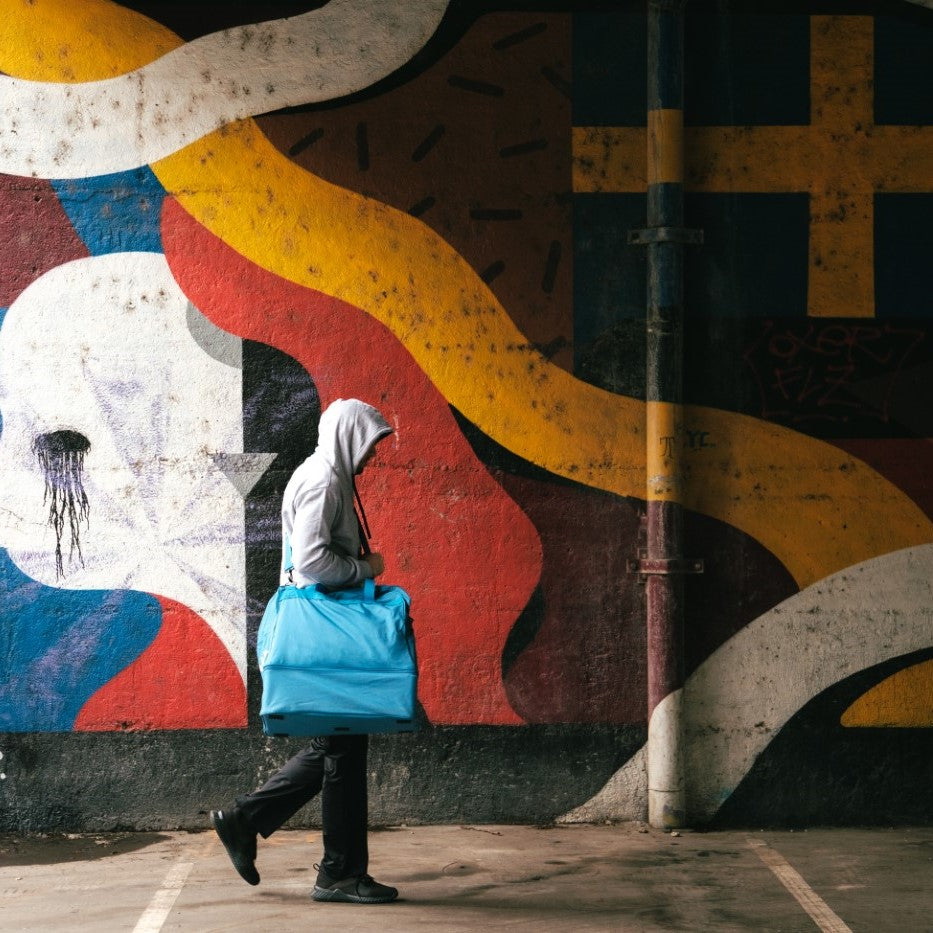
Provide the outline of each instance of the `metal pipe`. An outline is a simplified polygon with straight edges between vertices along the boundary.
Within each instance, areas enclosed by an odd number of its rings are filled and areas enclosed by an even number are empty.
[[[685,239],[683,201],[684,159],[683,128],[683,72],[684,0],[648,0],[648,204],[646,362],[647,522],[646,563],[655,569],[646,572],[646,594],[649,725],[647,751],[649,821],[652,826],[671,829],[683,826],[686,820],[682,710],[684,672],[682,548],[683,541],[682,486],[683,253]]]

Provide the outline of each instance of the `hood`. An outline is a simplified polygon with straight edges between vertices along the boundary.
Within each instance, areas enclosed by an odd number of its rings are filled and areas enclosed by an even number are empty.
[[[315,452],[332,465],[342,480],[351,483],[361,461],[370,448],[380,439],[392,433],[393,429],[377,409],[357,399],[337,399],[329,405],[320,418],[318,433],[318,446]]]

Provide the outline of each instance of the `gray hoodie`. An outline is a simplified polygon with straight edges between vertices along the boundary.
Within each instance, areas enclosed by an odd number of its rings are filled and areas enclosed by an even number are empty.
[[[377,441],[392,433],[392,428],[378,410],[358,400],[337,399],[320,416],[318,448],[294,472],[285,489],[282,508],[283,542],[290,539],[293,565],[293,582],[300,587],[320,583],[332,587],[356,585],[373,576],[369,564],[358,557],[360,546],[359,530],[353,507],[353,479],[364,457]],[[289,583],[283,552],[281,584]]]

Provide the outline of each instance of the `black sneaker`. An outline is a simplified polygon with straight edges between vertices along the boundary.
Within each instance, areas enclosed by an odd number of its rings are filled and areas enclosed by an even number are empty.
[[[317,901],[344,902],[367,904],[389,903],[399,896],[396,888],[377,883],[371,876],[365,874],[326,884],[327,878],[319,876],[311,897]]]
[[[260,877],[254,863],[257,853],[256,832],[248,826],[236,808],[229,810],[215,810],[210,813],[211,821],[227,852],[236,870],[245,881],[251,885],[259,885]]]

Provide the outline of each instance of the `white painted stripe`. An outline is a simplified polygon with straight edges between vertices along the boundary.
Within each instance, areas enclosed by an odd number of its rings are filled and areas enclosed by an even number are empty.
[[[779,604],[738,632],[701,664],[684,685],[685,778],[689,820],[700,823],[712,819],[781,728],[812,698],[847,677],[892,658],[930,647],[933,617],[933,544],[924,544],[875,558],[831,575]],[[593,821],[608,819],[642,819],[648,792],[644,748],[609,780],[597,795],[559,819],[564,822]]]
[[[796,870],[775,850],[762,840],[748,838],[747,843],[790,893],[824,933],[852,933],[851,929],[813,890]]]
[[[193,862],[177,862],[168,872],[159,891],[154,896],[134,928],[133,933],[159,933],[175,902],[182,889],[193,866]]]
[[[233,121],[287,106],[331,100],[366,88],[403,66],[426,44],[444,16],[449,0],[420,0],[415,4],[398,0],[333,0],[324,7],[296,16],[232,28],[195,39],[135,71],[111,79],[73,84],[32,81],[0,75],[0,172],[47,178],[72,178],[127,170],[162,158]],[[58,40],[49,35],[49,54],[54,54]],[[0,49],[0,70],[11,70]]]

